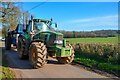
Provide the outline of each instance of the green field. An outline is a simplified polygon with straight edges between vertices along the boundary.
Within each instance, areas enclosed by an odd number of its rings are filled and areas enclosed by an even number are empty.
[[[64,38],[71,43],[108,43],[117,44],[118,42],[118,37],[110,37],[106,38]]]

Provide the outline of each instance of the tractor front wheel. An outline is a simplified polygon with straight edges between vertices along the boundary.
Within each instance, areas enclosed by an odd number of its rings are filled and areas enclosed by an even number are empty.
[[[29,52],[29,59],[33,68],[37,68],[35,69],[43,67],[44,64],[45,66],[46,61],[47,49],[45,45],[43,44],[45,43],[39,42],[34,42],[30,45]]]
[[[70,52],[72,52],[71,55],[72,56],[66,57],[57,57],[58,62],[63,64],[67,64],[71,63],[74,59],[74,51],[73,47],[69,44],[67,44],[66,48],[71,48],[72,51]]]
[[[6,50],[10,50],[11,46],[11,37],[9,36],[5,38],[5,48]]]

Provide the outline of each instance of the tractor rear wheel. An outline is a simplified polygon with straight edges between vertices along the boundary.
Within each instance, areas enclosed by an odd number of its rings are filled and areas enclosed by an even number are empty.
[[[10,50],[11,46],[11,37],[9,36],[5,38],[5,48],[6,50]]]
[[[45,45],[43,44],[45,43],[39,42],[34,42],[30,45],[29,52],[29,59],[31,63],[32,67],[38,69],[36,68],[40,68],[44,66],[46,62],[47,49]]]
[[[20,59],[24,59],[28,56],[23,54],[26,52],[25,51],[25,45],[21,38],[19,38],[18,41],[17,49],[19,56]]]
[[[71,50],[72,53],[71,56],[67,57],[57,57],[58,62],[63,64],[67,64],[71,63],[74,59],[74,51],[73,47],[69,44],[68,45],[67,43],[66,48],[71,48],[72,52]]]

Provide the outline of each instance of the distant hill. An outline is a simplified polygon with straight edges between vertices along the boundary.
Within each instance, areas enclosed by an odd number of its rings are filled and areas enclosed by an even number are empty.
[[[114,37],[118,34],[118,30],[103,30],[89,31],[78,31],[80,32],[76,31],[65,31],[61,30],[63,31],[57,31],[63,33],[64,35],[64,37],[69,38],[78,38],[85,37],[83,38],[88,37]]]
[[[111,37],[116,35],[117,33],[118,35],[118,30],[97,30],[99,31],[95,31],[93,32],[97,35],[101,34],[105,36]]]

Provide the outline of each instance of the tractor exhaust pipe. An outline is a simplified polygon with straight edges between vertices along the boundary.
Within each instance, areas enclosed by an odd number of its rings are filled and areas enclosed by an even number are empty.
[[[34,26],[33,16],[31,14],[31,19],[32,23],[31,32],[30,31],[31,40],[33,38],[34,34],[33,26]]]
[[[33,16],[31,14],[32,26],[32,28],[31,29],[33,33],[33,24],[34,24],[33,20]]]

